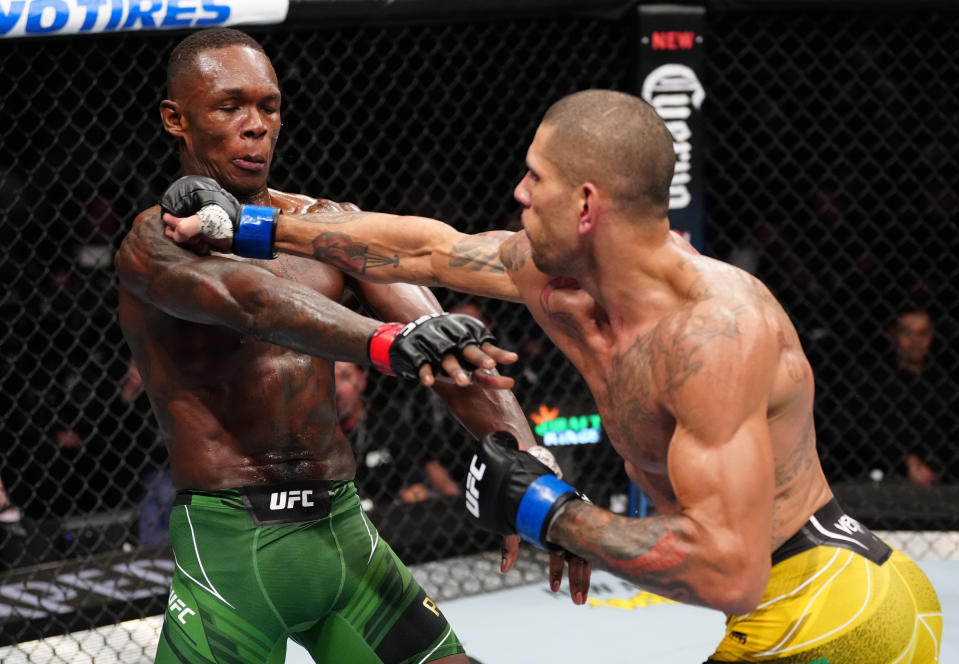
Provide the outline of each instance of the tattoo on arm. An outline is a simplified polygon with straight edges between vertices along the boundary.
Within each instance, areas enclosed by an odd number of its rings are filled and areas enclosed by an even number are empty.
[[[640,519],[628,519],[594,507],[587,503],[574,501],[567,506],[562,516],[551,530],[551,539],[561,546],[591,561],[599,567],[660,595],[682,602],[702,603],[693,589],[683,578],[690,549],[685,540],[681,526],[675,517],[658,516]]]
[[[394,254],[392,258],[371,252],[368,245],[360,242],[354,241],[351,236],[345,233],[324,232],[314,238],[312,244],[314,257],[318,260],[334,266],[350,274],[365,274],[368,269],[387,266],[398,267],[400,262],[399,256]]]
[[[482,234],[474,236],[469,236],[452,247],[449,261],[450,267],[457,268],[464,267],[474,271],[480,271],[485,270],[496,273],[502,273],[506,270],[499,256],[500,242],[492,242]]]

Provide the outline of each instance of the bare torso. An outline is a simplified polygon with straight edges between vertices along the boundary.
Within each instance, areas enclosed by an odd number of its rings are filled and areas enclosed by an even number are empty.
[[[724,358],[709,351],[712,338],[737,334],[774,335],[779,352],[764,397],[775,477],[770,552],[795,533],[815,510],[832,497],[817,457],[813,417],[814,380],[797,334],[783,309],[760,281],[732,266],[695,254],[678,239],[667,251],[675,253],[675,267],[667,276],[677,301],[661,316],[643,321],[642,327],[612,330],[608,315],[587,292],[569,279],[554,279],[544,286],[542,280],[514,278],[537,321],[582,373],[592,391],[612,444],[624,460],[627,475],[650,496],[660,513],[669,514],[681,510],[670,477],[670,443],[677,425],[670,394],[707,362],[739,362],[742,358]]]
[[[201,324],[179,319],[132,295],[120,285],[119,321],[137,364],[169,452],[173,485],[179,488],[214,489],[298,479],[351,479],[356,465],[350,447],[336,424],[332,362],[253,339],[225,327]],[[297,281],[337,302],[343,294],[346,280],[337,269],[301,258],[283,256],[275,260],[254,263],[280,277]],[[287,212],[317,210],[314,199],[271,191],[272,204]],[[157,218],[149,223],[162,235],[159,210],[153,211]]]

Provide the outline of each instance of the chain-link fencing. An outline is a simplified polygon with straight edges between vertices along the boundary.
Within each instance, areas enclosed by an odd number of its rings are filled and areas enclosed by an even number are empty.
[[[959,457],[956,393],[956,243],[959,103],[951,88],[959,76],[959,15],[905,14],[719,14],[707,16],[706,253],[735,263],[763,277],[793,317],[817,374],[817,427],[825,471],[852,513],[878,528],[906,531],[900,544],[922,553],[957,556],[956,544],[935,532],[955,529]],[[173,144],[158,125],[167,55],[183,33],[2,41],[0,191],[1,358],[0,475],[12,508],[0,513],[0,620],[3,645],[163,611],[170,570],[164,519],[171,500],[164,453],[146,397],[139,393],[116,317],[115,250],[137,212],[151,204],[179,171]],[[562,95],[591,86],[630,90],[635,65],[634,18],[616,21],[555,17],[371,27],[302,26],[251,30],[274,61],[284,95],[284,125],[271,182],[277,189],[354,202],[364,208],[434,216],[468,232],[517,227],[518,211],[510,192],[522,173],[526,148],[543,111]],[[440,596],[485,589],[466,562],[449,574],[433,562],[496,548],[496,542],[463,522],[461,497],[447,495],[461,483],[471,441],[425,388],[366,373],[362,414],[348,423],[359,461],[358,484],[374,521],[404,560],[417,564]],[[571,481],[602,505],[625,510],[628,483],[581,379],[519,305],[470,298],[439,290],[445,307],[472,307],[523,360],[505,371],[517,379],[516,394],[539,434],[549,439]],[[134,657],[149,657],[150,646],[126,642]],[[51,661],[78,661],[54,652]]]

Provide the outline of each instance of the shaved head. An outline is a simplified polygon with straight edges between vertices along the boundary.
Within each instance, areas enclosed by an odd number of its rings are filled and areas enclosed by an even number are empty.
[[[193,33],[181,41],[173,50],[168,60],[166,85],[168,98],[176,100],[178,93],[178,83],[197,71],[198,56],[205,51],[233,46],[243,46],[248,47],[266,55],[261,45],[254,39],[241,31],[229,28],[212,28]]]
[[[608,90],[587,90],[564,97],[548,109],[541,124],[550,130],[550,137],[546,147],[546,157],[558,167],[574,187],[589,181],[605,190],[621,208],[654,216],[665,216],[668,210],[669,188],[675,165],[673,138],[660,117],[650,105],[635,96]]]

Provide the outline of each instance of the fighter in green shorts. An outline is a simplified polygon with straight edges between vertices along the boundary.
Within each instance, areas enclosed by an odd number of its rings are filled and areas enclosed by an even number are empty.
[[[321,662],[468,662],[449,626],[360,511],[351,482],[357,464],[336,420],[333,359],[373,365],[382,371],[416,377],[440,393],[463,424],[477,437],[502,427],[514,432],[526,446],[535,442],[524,415],[509,390],[512,381],[487,370],[516,357],[496,347],[480,322],[467,316],[442,316],[433,294],[421,287],[358,284],[337,268],[294,257],[271,260],[257,250],[276,222],[273,210],[322,212],[356,207],[268,189],[267,178],[280,128],[281,93],[271,62],[257,41],[233,29],[210,29],[190,34],[169,55],[166,99],[159,105],[164,129],[176,142],[183,174],[207,176],[260,212],[249,215],[233,247],[245,260],[210,253],[205,245],[179,246],[165,236],[159,205],[145,211],[136,218],[116,257],[119,286],[119,319],[168,449],[172,483],[181,493],[170,523],[177,565],[157,658],[161,662],[256,664],[281,660],[287,637],[292,635]],[[383,324],[338,305],[348,289],[383,320],[414,321],[408,325]],[[455,383],[433,382],[441,367]],[[478,367],[471,386],[463,366]],[[515,548],[509,549],[504,569],[515,559]],[[397,398],[417,398],[404,387]]]
[[[316,482],[209,492],[180,491],[171,521],[176,568],[156,660],[160,664],[223,662],[283,662],[288,636],[300,644],[319,662],[329,661],[328,654],[336,653],[335,661],[356,664],[417,664],[464,652],[463,648],[436,604],[429,598],[365,516],[351,482]]]

